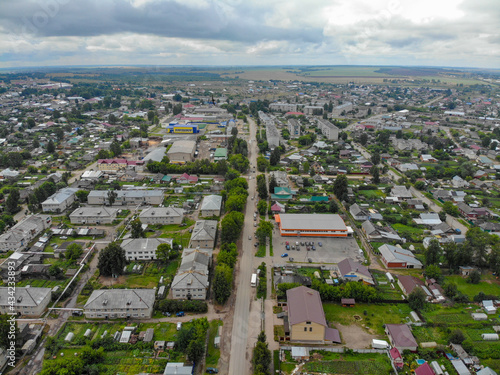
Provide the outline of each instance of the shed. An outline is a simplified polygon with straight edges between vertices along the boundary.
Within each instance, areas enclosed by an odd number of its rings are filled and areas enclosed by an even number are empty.
[[[411,311],[410,314],[411,318],[416,322],[420,322],[421,321],[418,315],[415,311]]]
[[[431,364],[430,364],[435,374],[436,375],[443,375],[443,371],[437,361],[432,361]]]
[[[309,348],[305,347],[298,347],[292,346],[291,355],[294,360],[305,360],[309,359],[310,355],[309,354]]]
[[[143,342],[151,342],[153,338],[154,334],[154,329],[152,328],[148,328],[145,333]]]
[[[499,340],[499,334],[495,333],[485,333],[481,334],[482,339],[486,341],[495,341]]]
[[[422,342],[421,344],[420,342],[420,347],[425,348],[433,348],[437,347],[437,343],[435,342]]]
[[[132,333],[132,331],[123,330],[121,337],[119,341],[121,343],[128,343],[131,337]]]
[[[355,299],[353,298],[342,298],[341,301],[342,306],[347,307],[351,307],[355,305]]]
[[[89,338],[92,332],[92,331],[91,329],[87,329],[85,333],[84,332],[84,337]]]
[[[462,360],[458,359],[453,359],[455,360],[451,360],[451,362],[458,374],[459,375],[468,375],[472,374],[470,372],[465,365]]]
[[[154,349],[157,350],[164,350],[165,348],[165,341],[155,341],[154,345]]]
[[[371,343],[372,348],[377,349],[384,349],[388,348],[389,344],[384,340],[372,339],[372,345]]]
[[[66,335],[65,340],[67,342],[71,342],[74,337],[74,333],[72,332],[70,332]]]
[[[479,321],[487,320],[488,318],[488,316],[484,313],[472,313],[471,315],[474,320]]]
[[[28,339],[24,344],[21,350],[24,352],[22,353],[28,354],[35,348],[36,344],[36,340],[34,339]]]

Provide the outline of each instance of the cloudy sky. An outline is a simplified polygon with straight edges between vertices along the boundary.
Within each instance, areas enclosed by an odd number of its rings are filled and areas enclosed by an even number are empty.
[[[118,65],[141,64],[164,65],[321,65],[350,64],[455,66],[500,68],[500,1],[494,0],[203,0],[0,0],[0,67],[67,65]]]

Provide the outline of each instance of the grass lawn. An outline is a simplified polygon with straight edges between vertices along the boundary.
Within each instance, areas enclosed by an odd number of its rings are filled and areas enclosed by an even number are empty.
[[[417,227],[405,225],[398,223],[396,223],[392,225],[393,229],[394,229],[400,233],[408,233],[420,235],[423,234],[423,229]]]
[[[331,353],[321,352],[325,353],[325,357],[338,357],[338,359],[326,360],[324,358],[321,360],[308,362],[304,367],[305,370],[316,372],[332,374],[387,374],[392,372],[390,361],[386,355],[376,354],[363,354],[357,353],[349,354]]]
[[[265,257],[266,255],[266,245],[264,244],[259,244],[257,252],[255,254],[256,257]]]
[[[32,287],[55,288],[54,287],[60,285],[58,286],[64,287],[70,279],[57,280],[35,279],[25,279],[16,284],[17,286],[22,287],[29,285]]]
[[[217,335],[218,331],[218,327],[222,325],[222,320],[214,320],[210,322],[209,331],[209,335],[207,352],[206,361],[206,367],[218,367],[218,364],[220,356],[220,349],[214,346],[214,340]]]
[[[349,308],[343,307],[338,303],[323,303],[326,318],[328,321],[337,322],[343,325],[347,325],[356,324],[372,331],[377,334],[384,335],[383,324],[398,324],[406,322],[411,310],[407,304],[368,304],[358,303],[353,307]],[[361,318],[356,320],[355,316]]]
[[[422,312],[425,320],[429,323],[437,323],[446,324],[450,326],[459,326],[465,324],[477,324],[477,322],[472,319],[471,314],[473,312],[477,309],[477,305],[457,305],[453,307],[444,307],[440,305],[428,305],[426,310]]]
[[[369,199],[373,199],[384,198],[385,196],[385,194],[381,191],[377,189],[378,190],[360,190],[359,189],[358,194],[363,196]]]
[[[394,288],[392,288],[391,284],[388,280],[384,272],[375,270],[372,270],[371,272],[382,294],[382,299],[393,300],[402,300],[402,292],[400,288],[397,283],[393,283]]]
[[[456,284],[459,291],[467,295],[472,298],[480,292],[482,292],[488,295],[500,295],[500,285],[496,279],[486,281],[482,281],[477,284],[471,284],[466,282],[466,279],[458,275],[454,275],[450,276],[447,276],[446,279]],[[482,280],[486,279],[483,275]]]

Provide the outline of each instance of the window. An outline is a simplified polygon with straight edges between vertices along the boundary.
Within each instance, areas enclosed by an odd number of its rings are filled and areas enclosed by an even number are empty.
[[[306,324],[309,325],[312,323],[310,321],[306,321]]]
[[[307,332],[307,327],[304,327],[304,331]]]
[[[309,330],[309,332],[312,332],[312,327],[310,327]]]

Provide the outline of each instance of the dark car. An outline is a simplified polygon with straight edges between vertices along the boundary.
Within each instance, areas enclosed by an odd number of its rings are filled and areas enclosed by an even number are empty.
[[[322,247],[322,242],[318,242],[318,246],[321,247]]]
[[[219,372],[217,368],[210,367],[206,369],[206,373],[211,374],[217,374]]]
[[[82,316],[83,314],[83,312],[79,310],[75,310],[77,311],[73,311],[72,314],[74,316]]]
[[[178,312],[176,315],[177,317],[181,317],[185,316],[185,313],[182,311]]]
[[[312,263],[312,259],[310,258],[308,258],[308,262],[311,263]]]
[[[286,250],[290,250],[290,245],[286,245]]]
[[[316,248],[313,244],[312,249],[314,252],[316,249]]]

